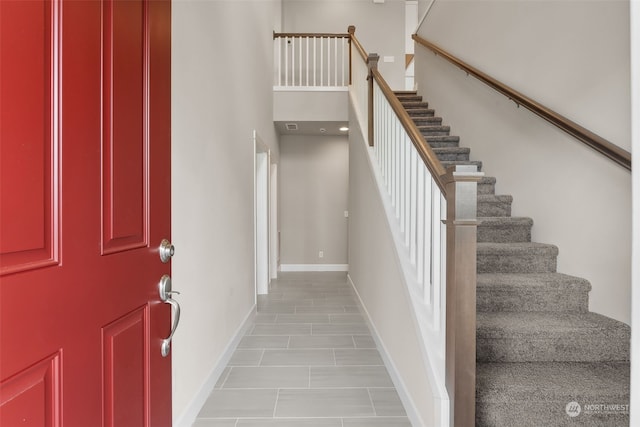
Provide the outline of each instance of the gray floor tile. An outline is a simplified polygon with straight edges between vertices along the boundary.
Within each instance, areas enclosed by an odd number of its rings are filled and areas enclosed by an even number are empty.
[[[369,395],[366,389],[291,390],[289,389],[284,389],[279,392],[275,415],[277,417],[335,417],[364,416],[373,415],[374,413]]]
[[[276,348],[287,348],[289,341],[289,336],[244,336],[241,340],[238,346],[239,349],[253,349]]]
[[[262,314],[267,313],[294,313],[296,306],[296,301],[276,301],[262,302],[259,300],[257,305],[257,309],[258,313]]]
[[[355,303],[352,297],[327,297],[329,298],[313,299],[313,307],[344,307],[348,305],[352,305]]]
[[[233,354],[227,366],[258,366],[260,362],[264,350],[260,349],[253,350],[247,349],[237,349]]]
[[[369,335],[364,335],[362,336],[355,336],[353,337],[355,344],[356,348],[366,348],[371,349],[376,348],[376,344],[373,338]]]
[[[338,366],[336,367],[311,367],[311,377],[310,388],[316,388],[356,387],[394,387],[385,366]]]
[[[277,315],[276,313],[257,313],[254,319],[254,323],[256,324],[265,323],[275,323]]]
[[[223,386],[224,389],[251,388],[308,388],[309,384],[309,368],[305,367],[233,367],[230,372]]]
[[[395,388],[383,389],[377,389],[371,388],[369,391],[375,410],[377,416],[405,416],[406,414],[404,408]]]
[[[411,427],[411,423],[407,417],[377,417],[373,418],[343,418],[343,426],[346,427]]]
[[[235,427],[237,419],[235,418],[229,419],[225,419],[203,418],[197,420],[191,427]]]
[[[336,365],[340,366],[343,365],[384,365],[379,353],[376,349],[335,349],[335,353]]]
[[[276,323],[287,323],[291,324],[298,323],[330,323],[330,319],[329,314],[281,314],[277,316]]]
[[[323,324],[313,325],[312,332],[310,332],[314,335],[347,335],[368,334],[369,330],[367,325],[363,323],[364,324]]]
[[[350,336],[315,336],[291,336],[289,343],[289,348],[293,349],[298,348],[304,348],[308,349],[313,348],[354,348],[354,339]]]
[[[323,418],[293,418],[291,419],[264,419],[242,420],[238,421],[237,427],[342,427],[342,423],[340,418],[333,418],[329,419]]]
[[[311,324],[286,324],[282,323],[280,324],[258,324],[249,335],[309,335],[311,332]]]
[[[326,314],[345,313],[345,309],[344,306],[324,306],[320,307],[314,306],[296,306],[295,313],[317,313]]]
[[[215,388],[221,388],[229,373],[231,369],[231,368],[227,366],[223,371],[219,378],[218,379],[214,387]]]
[[[279,279],[272,282],[271,294],[258,297],[258,312],[248,334],[244,336],[218,381],[193,427],[410,427],[400,400],[380,357],[352,289],[343,273],[304,273],[282,274]]]
[[[334,324],[343,324],[345,323],[350,324],[354,324],[365,323],[364,317],[360,314],[332,314],[328,317],[330,317],[330,322]]]
[[[204,405],[197,418],[213,418],[252,417],[272,417],[275,406],[278,390],[235,390],[220,389],[214,390]]]
[[[265,350],[264,356],[261,362],[261,366],[320,366],[335,365],[334,353],[332,349],[285,349],[283,350]]]

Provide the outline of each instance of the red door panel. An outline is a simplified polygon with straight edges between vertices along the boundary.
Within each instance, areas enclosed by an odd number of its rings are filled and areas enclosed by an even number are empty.
[[[159,347],[170,330],[170,307],[159,300],[157,285],[163,274],[170,274],[170,265],[161,263],[157,248],[163,238],[170,238],[170,5],[169,0],[63,1],[0,0],[0,305],[0,426],[171,426],[171,357],[162,358]]]

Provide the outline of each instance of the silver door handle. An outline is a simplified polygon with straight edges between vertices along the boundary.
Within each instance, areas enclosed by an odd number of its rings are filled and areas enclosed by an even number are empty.
[[[167,357],[170,351],[170,346],[172,338],[178,326],[180,318],[180,307],[179,303],[171,298],[168,298],[165,302],[171,305],[174,309],[173,318],[173,322],[172,326],[171,331],[168,337],[162,341],[161,349],[161,353],[163,357]]]
[[[160,298],[164,303],[170,304],[173,309],[173,320],[171,330],[169,336],[165,339],[163,339],[161,347],[161,353],[163,357],[169,356],[171,340],[178,326],[180,318],[180,306],[178,302],[171,298],[171,295],[180,293],[177,291],[172,291],[172,285],[171,278],[167,275],[163,275],[158,286]]]

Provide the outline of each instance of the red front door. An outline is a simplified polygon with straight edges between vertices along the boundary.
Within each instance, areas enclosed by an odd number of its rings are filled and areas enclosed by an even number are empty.
[[[169,0],[0,0],[0,426],[130,427],[171,425],[171,361],[161,355],[161,345],[171,329],[170,307],[159,299],[158,284],[162,276],[170,273],[170,263],[161,263],[158,247],[163,238],[170,239],[170,72],[171,14]]]

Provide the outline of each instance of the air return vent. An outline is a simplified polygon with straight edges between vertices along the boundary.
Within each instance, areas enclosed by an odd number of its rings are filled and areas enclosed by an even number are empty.
[[[298,130],[298,125],[295,123],[286,123],[285,126],[287,130],[291,131]]]

